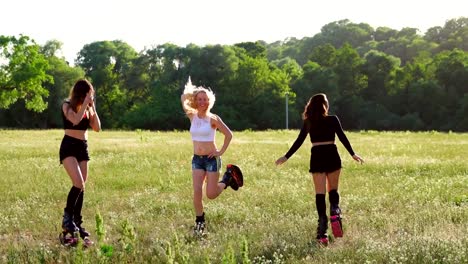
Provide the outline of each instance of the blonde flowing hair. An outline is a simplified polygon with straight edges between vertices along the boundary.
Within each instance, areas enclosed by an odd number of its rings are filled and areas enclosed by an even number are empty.
[[[212,90],[210,89],[205,88],[201,86],[198,87],[193,85],[191,81],[191,80],[190,76],[185,86],[183,93],[184,96],[185,94],[185,100],[183,103],[188,112],[193,113],[191,114],[197,113],[197,109],[196,96],[200,93],[205,93],[207,96],[209,100],[209,104],[207,110],[208,114],[209,113],[215,102],[215,96]]]

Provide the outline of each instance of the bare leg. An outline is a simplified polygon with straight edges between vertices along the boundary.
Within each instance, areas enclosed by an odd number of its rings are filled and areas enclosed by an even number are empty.
[[[73,186],[80,189],[84,189],[84,182],[82,174],[82,169],[81,171],[80,165],[77,161],[75,157],[69,157],[65,158],[62,162],[64,167],[72,182]],[[87,175],[87,170],[86,173]]]
[[[193,197],[193,202],[195,210],[195,212],[197,216],[201,216],[203,213],[203,200],[202,202],[203,194],[203,184],[206,176],[206,172],[204,170],[194,169],[193,171],[192,169],[193,187],[193,192],[194,190]]]
[[[83,181],[83,189],[84,189],[86,181],[87,181],[88,175],[88,161],[84,160],[86,161],[83,161],[79,162],[79,166],[80,168]]]
[[[326,186],[327,174],[325,173],[312,173],[312,176],[316,194],[325,194],[326,192]]]
[[[219,183],[219,172],[207,172],[207,180],[206,193],[208,198],[210,199],[214,199],[220,195],[223,191],[226,186],[224,183]]]
[[[338,169],[338,170],[331,172],[327,174],[328,186],[328,192],[331,190],[338,190],[339,181],[339,177],[341,172],[341,169]]]

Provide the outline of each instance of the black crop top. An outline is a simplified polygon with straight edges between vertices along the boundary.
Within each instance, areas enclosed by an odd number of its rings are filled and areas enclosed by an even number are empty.
[[[89,126],[90,122],[90,121],[86,114],[85,113],[81,121],[75,127],[72,122],[68,120],[63,112],[63,108],[62,110],[62,115],[64,127],[64,129],[81,130],[87,130]],[[63,102],[69,104],[69,102],[67,101]]]
[[[351,156],[355,154],[353,150],[349,141],[344,133],[339,120],[337,116],[327,116],[322,119],[315,121],[304,120],[303,125],[297,138],[289,150],[284,156],[289,159],[299,148],[301,146],[308,134],[310,135],[311,142],[318,142],[335,141],[335,134],[336,134]]]

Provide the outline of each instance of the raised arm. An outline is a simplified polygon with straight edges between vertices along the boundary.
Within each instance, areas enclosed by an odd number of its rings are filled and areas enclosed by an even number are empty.
[[[68,103],[64,103],[62,106],[62,110],[66,118],[74,125],[78,125],[81,121],[84,115],[88,105],[89,105],[92,100],[90,94],[88,93],[84,100],[83,104],[78,112],[76,112],[72,109]]]
[[[181,97],[181,104],[183,109],[187,116],[191,119],[193,114],[193,112],[189,109],[187,107],[185,103],[189,96],[188,94],[182,94]]]
[[[89,109],[90,119],[90,125],[92,129],[96,132],[99,132],[101,129],[101,124],[100,119],[95,108],[95,105],[93,101],[92,106],[91,106],[87,109]]]

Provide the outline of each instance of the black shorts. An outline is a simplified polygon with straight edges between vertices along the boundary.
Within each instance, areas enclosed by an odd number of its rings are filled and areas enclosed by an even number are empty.
[[[311,152],[310,167],[309,172],[313,173],[315,172],[326,173],[335,171],[342,168],[341,160],[335,144],[328,144],[326,145],[312,146]]]
[[[89,159],[87,140],[83,140],[72,137],[65,135],[61,143],[60,148],[59,154],[60,158],[60,164],[66,158],[71,156],[76,158],[78,162],[91,160]]]

